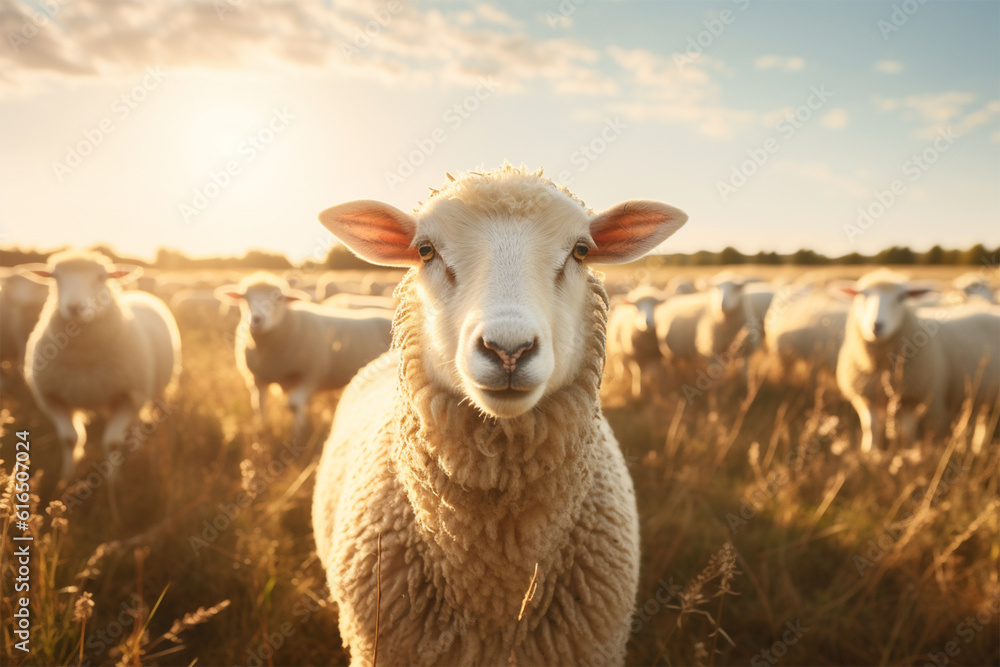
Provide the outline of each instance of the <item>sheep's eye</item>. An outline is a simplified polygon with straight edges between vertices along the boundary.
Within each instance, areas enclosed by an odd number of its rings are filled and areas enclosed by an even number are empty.
[[[419,245],[417,249],[420,257],[424,262],[428,262],[434,258],[435,254],[435,250],[433,246],[429,243],[424,243]]]
[[[579,243],[574,247],[573,254],[574,258],[581,261],[585,259],[589,251],[589,246],[583,243]]]

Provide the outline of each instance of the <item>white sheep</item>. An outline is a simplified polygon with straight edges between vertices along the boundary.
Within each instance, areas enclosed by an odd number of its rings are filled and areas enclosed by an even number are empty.
[[[799,384],[798,380],[805,374],[814,379],[825,376],[834,377],[838,357],[843,338],[849,303],[846,297],[838,298],[822,284],[806,284],[796,283],[779,289],[775,294],[764,320],[764,344],[772,380]]]
[[[19,273],[13,273],[4,279],[0,295],[0,359],[10,362],[15,375],[23,375],[26,348],[29,337],[39,318],[49,292],[47,284],[41,284]],[[16,267],[14,271],[23,270],[23,267]]]
[[[1000,314],[995,310],[969,308],[915,311],[904,300],[923,294],[927,288],[911,286],[903,276],[884,269],[866,275],[855,284],[840,288],[853,296],[837,366],[837,382],[842,392],[858,412],[863,432],[861,449],[866,452],[882,445],[890,403],[897,414],[901,440],[905,445],[913,442],[919,426],[932,435],[944,435],[967,396],[967,387],[974,387],[973,406],[995,407],[1000,387]]]
[[[629,201],[594,216],[576,197],[540,175],[506,166],[493,172],[463,174],[430,197],[414,216],[375,201],[357,201],[330,208],[319,215],[324,225],[355,252],[373,263],[412,267],[397,291],[401,298],[394,324],[394,351],[362,371],[342,397],[317,475],[313,517],[318,552],[339,610],[340,632],[355,665],[370,664],[379,615],[378,661],[387,664],[622,664],[638,583],[638,524],[634,491],[623,456],[601,412],[598,395],[604,360],[607,295],[588,264],[627,262],[651,250],[686,221],[684,213],[658,202]],[[382,604],[375,606],[379,584]]]
[[[691,280],[683,276],[676,276],[668,282],[664,291],[667,297],[671,297],[689,294],[693,294],[699,291],[695,283]]]
[[[295,436],[300,435],[308,419],[307,412],[312,395],[316,392],[344,387],[360,368],[387,350],[390,344],[391,313],[379,310],[333,310],[310,303],[308,294],[290,289],[286,281],[273,275],[258,273],[247,277],[238,285],[229,285],[218,288],[215,293],[226,301],[239,304],[243,313],[235,338],[236,363],[247,384],[255,412],[261,422],[265,419],[267,395],[271,384],[278,384],[287,395],[289,408],[294,412]]]
[[[26,380],[41,410],[52,420],[63,449],[62,475],[65,480],[73,473],[74,463],[82,457],[85,443],[84,411],[111,410],[101,442],[106,456],[123,443],[129,428],[151,402],[161,398],[180,373],[180,340],[177,327],[168,309],[160,300],[144,292],[122,292],[120,283],[136,278],[141,271],[140,267],[112,264],[105,256],[90,252],[67,251],[51,256],[47,265],[36,265],[23,269],[24,274],[55,283],[28,344],[26,359]]]
[[[695,333],[695,346],[701,356],[707,359],[719,358],[728,354],[737,357],[742,356],[752,350],[756,341],[760,339],[763,322],[755,319],[754,309],[745,295],[745,288],[749,281],[744,277],[728,272],[723,272],[713,278],[708,284],[707,295],[708,305],[698,322]],[[769,303],[769,299],[761,299],[758,309],[766,309],[762,301]],[[738,344],[739,350],[732,349]]]
[[[952,283],[953,287],[958,293],[962,300],[966,302],[974,302],[979,301],[984,303],[996,305],[998,303],[997,296],[989,279],[983,272],[970,272],[956,278]]]
[[[608,363],[613,377],[628,380],[633,399],[640,396],[644,377],[647,377],[659,367],[661,358],[657,340],[654,315],[656,307],[665,300],[665,293],[647,285],[634,288],[628,296],[612,309],[608,325]]]
[[[391,311],[395,310],[398,303],[397,299],[390,297],[353,294],[345,292],[340,292],[322,301],[321,304],[326,307],[332,308],[357,310],[358,309],[369,309],[373,308]]]

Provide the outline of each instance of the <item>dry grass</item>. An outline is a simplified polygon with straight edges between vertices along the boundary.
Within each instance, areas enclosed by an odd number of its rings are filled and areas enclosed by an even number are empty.
[[[637,487],[643,545],[641,583],[628,658],[631,664],[737,664],[805,664],[923,664],[955,642],[950,664],[998,664],[1000,537],[997,521],[1000,445],[993,424],[962,423],[949,440],[867,459],[858,456],[856,418],[829,387],[789,390],[765,385],[749,400],[729,382],[723,382],[687,405],[677,392],[664,389],[640,403],[611,406],[606,412],[621,442]],[[317,399],[313,411],[314,431],[300,448],[283,441],[292,428],[289,416],[275,414],[265,433],[255,433],[246,392],[232,362],[231,342],[224,331],[184,330],[185,371],[179,391],[123,468],[118,492],[123,527],[111,525],[103,483],[90,490],[86,479],[55,505],[51,478],[41,473],[59,466],[52,426],[36,411],[23,385],[4,377],[0,489],[7,489],[17,431],[30,431],[34,492],[47,500],[31,504],[31,654],[14,650],[14,534],[8,491],[1,509],[3,597],[0,608],[3,664],[83,664],[258,665],[346,664],[322,573],[313,550],[310,511],[314,467],[336,403],[334,394]],[[99,454],[95,446],[83,466],[95,481]],[[89,432],[95,445],[103,424],[96,419]]]

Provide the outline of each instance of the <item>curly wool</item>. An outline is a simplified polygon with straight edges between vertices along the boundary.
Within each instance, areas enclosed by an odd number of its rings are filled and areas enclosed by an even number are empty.
[[[638,528],[632,484],[617,445],[601,415],[597,398],[604,358],[607,297],[597,275],[589,275],[591,300],[586,307],[591,334],[585,361],[575,379],[522,416],[507,421],[484,418],[475,407],[449,391],[431,385],[425,373],[422,352],[421,314],[412,271],[400,285],[394,344],[399,360],[392,379],[392,352],[362,372],[342,401],[359,402],[364,393],[396,386],[394,412],[365,420],[350,412],[338,417],[319,472],[314,517],[318,550],[340,609],[340,630],[356,665],[370,660],[374,642],[377,546],[381,537],[382,610],[378,660],[391,664],[503,664],[512,655],[518,664],[621,663],[638,582]],[[517,616],[537,563],[537,588],[520,622]]]

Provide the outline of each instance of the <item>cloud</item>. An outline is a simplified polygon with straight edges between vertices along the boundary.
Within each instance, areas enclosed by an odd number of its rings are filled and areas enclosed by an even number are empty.
[[[758,57],[753,64],[757,70],[778,69],[788,72],[794,72],[803,70],[806,64],[803,58],[796,56],[784,57],[772,54]]]
[[[898,112],[903,121],[917,126],[913,136],[923,139],[933,138],[939,130],[950,127],[960,136],[992,122],[995,116],[1000,115],[1000,100],[990,100],[977,107],[975,103],[979,97],[974,93],[959,91],[949,91],[942,93],[919,94],[896,98],[875,96],[872,100],[873,106],[880,112]]]
[[[610,111],[624,115],[635,122],[648,121],[672,122],[690,125],[706,136],[715,139],[729,138],[755,119],[751,111],[729,108],[721,103],[721,88],[712,75],[722,68],[722,62],[703,56],[680,67],[671,59],[644,49],[628,49],[612,46],[607,52],[623,72],[614,79],[630,84],[628,101],[610,104]]]
[[[896,74],[901,72],[904,67],[902,62],[894,60],[881,60],[873,63],[873,69],[878,72],[885,74]]]
[[[785,160],[776,165],[778,169],[792,176],[823,186],[826,195],[832,198],[840,198],[844,196],[863,197],[869,194],[869,189],[853,178],[834,172],[828,164],[820,162],[804,162]]]
[[[820,125],[828,129],[841,129],[847,125],[849,120],[847,112],[842,108],[834,108],[819,118]]]

